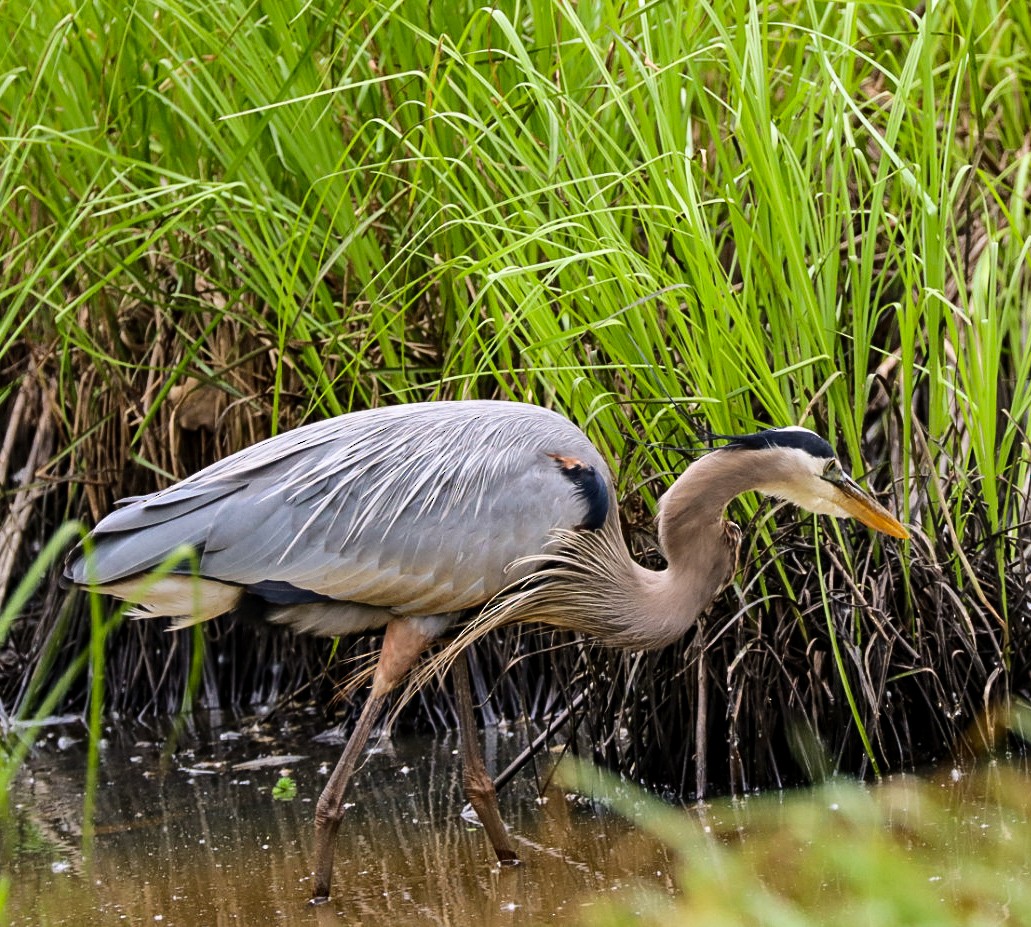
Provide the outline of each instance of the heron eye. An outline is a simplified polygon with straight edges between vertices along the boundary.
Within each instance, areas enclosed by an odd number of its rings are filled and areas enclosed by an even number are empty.
[[[828,461],[823,470],[823,477],[827,479],[837,478],[841,474],[840,466],[836,460],[833,459]]]

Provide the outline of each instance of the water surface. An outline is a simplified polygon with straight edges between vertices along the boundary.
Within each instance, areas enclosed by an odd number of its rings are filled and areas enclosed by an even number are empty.
[[[501,796],[502,812],[515,837],[524,864],[499,870],[481,829],[464,821],[457,739],[408,736],[369,756],[352,781],[349,808],[337,843],[332,902],[314,910],[309,905],[314,803],[341,748],[312,742],[305,732],[267,724],[182,733],[174,749],[163,745],[165,734],[142,730],[110,735],[102,752],[91,836],[83,805],[87,746],[75,726],[48,730],[20,778],[11,799],[15,822],[12,892],[7,911],[11,925],[87,927],[118,924],[202,925],[387,924],[507,925],[575,922],[610,897],[631,901],[638,885],[672,892],[670,856],[660,844],[618,817],[554,791],[540,801],[532,771],[525,771]],[[525,738],[489,732],[488,759],[498,764],[517,752]],[[273,787],[285,771],[297,782],[297,796],[291,801],[273,800]],[[238,765],[272,755],[287,758],[255,769]]]
[[[501,806],[524,863],[499,870],[481,829],[464,820],[457,739],[404,736],[369,754],[355,776],[337,845],[333,900],[320,908],[309,907],[315,802],[341,746],[314,742],[303,726],[267,722],[169,731],[113,730],[102,752],[92,813],[85,813],[86,743],[77,725],[47,729],[11,795],[14,826],[3,842],[13,872],[7,922],[20,927],[135,925],[396,925],[400,924],[497,925],[596,923],[609,903],[651,911],[650,923],[693,922],[707,911],[733,924],[769,896],[813,913],[816,924],[832,912],[910,909],[918,895],[931,915],[970,911],[965,923],[1031,923],[1031,894],[1031,782],[1026,765],[985,760],[970,771],[948,766],[923,777],[893,776],[869,786],[840,779],[819,788],[692,805],[678,824],[676,811],[663,824],[671,840],[684,848],[680,863],[666,847],[621,818],[552,788],[540,799],[534,772],[528,767],[501,796]],[[521,749],[525,732],[487,732],[488,765],[496,770]],[[285,773],[297,783],[293,801],[274,800],[274,786]],[[643,806],[639,793],[619,789],[631,815]]]

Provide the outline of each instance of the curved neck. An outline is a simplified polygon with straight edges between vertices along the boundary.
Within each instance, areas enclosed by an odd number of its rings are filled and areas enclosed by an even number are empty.
[[[700,535],[711,534],[715,526],[721,526],[723,514],[729,502],[742,493],[758,489],[769,481],[770,474],[761,468],[757,468],[755,455],[733,451],[715,451],[704,456],[690,466],[672,485],[660,500],[657,520],[659,540],[671,566],[685,556],[691,556],[698,548]]]
[[[473,638],[492,627],[534,619],[580,632],[608,645],[636,649],[656,648],[675,642],[689,630],[735,572],[739,531],[721,518],[725,507],[736,495],[767,484],[768,471],[757,467],[755,454],[716,451],[701,458],[679,477],[660,500],[658,519],[659,539],[669,567],[660,571],[647,570],[633,561],[623,540],[616,511],[612,508],[604,526],[599,531],[563,531],[556,534],[556,547],[540,559],[547,565],[526,572],[534,581],[528,586],[512,587],[489,607],[470,631]]]
[[[735,526],[724,520],[723,513],[731,500],[742,493],[760,488],[767,483],[771,474],[756,465],[756,456],[749,454],[717,451],[703,456],[686,470],[660,499],[657,520],[659,543],[668,563],[666,571],[654,572],[638,568],[636,575],[639,604],[633,624],[655,637],[657,645],[675,640],[693,625],[723,587],[732,580],[736,568],[740,533]]]

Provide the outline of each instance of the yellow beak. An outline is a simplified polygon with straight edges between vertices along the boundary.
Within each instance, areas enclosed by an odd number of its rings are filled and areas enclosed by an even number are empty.
[[[910,536],[908,530],[886,509],[866,493],[849,477],[843,474],[840,478],[833,481],[840,493],[838,503],[852,516],[868,527],[897,538],[905,539]]]

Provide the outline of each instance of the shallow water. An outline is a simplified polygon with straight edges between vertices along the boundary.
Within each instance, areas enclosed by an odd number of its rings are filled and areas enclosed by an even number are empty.
[[[332,902],[314,909],[309,906],[313,805],[339,753],[340,746],[317,744],[302,730],[264,725],[182,733],[174,749],[163,745],[166,734],[142,730],[110,736],[102,752],[91,834],[83,835],[86,744],[76,727],[47,730],[10,796],[15,824],[11,895],[7,914],[11,925],[66,925],[159,924],[163,927],[199,925],[388,924],[507,925],[575,922],[610,897],[631,901],[638,886],[672,892],[670,855],[659,843],[616,816],[556,793],[539,802],[532,771],[526,769],[501,796],[502,812],[517,841],[523,865],[499,870],[481,830],[461,818],[463,803],[457,740],[408,737],[370,755],[352,782],[350,807],[338,838]],[[518,751],[525,738],[488,732],[488,761],[502,764]],[[274,801],[271,791],[284,769],[297,781],[297,796],[291,801]],[[270,755],[303,757],[256,768],[240,768],[238,764]]]
[[[3,835],[3,861],[12,865],[11,894],[1,925],[256,925],[416,924],[489,925],[595,923],[609,902],[652,911],[652,923],[669,924],[671,898],[685,924],[722,892],[723,921],[734,924],[767,884],[813,910],[816,920],[841,905],[882,907],[901,877],[905,911],[923,886],[923,905],[933,912],[973,911],[970,923],[1031,922],[1009,914],[1031,908],[1031,781],[1025,761],[983,761],[969,771],[947,767],[922,776],[888,776],[876,787],[840,779],[819,788],[691,805],[681,828],[665,831],[684,853],[679,875],[694,884],[685,896],[675,889],[673,853],[625,820],[555,790],[539,800],[533,771],[526,768],[501,795],[501,806],[524,863],[499,870],[481,830],[461,818],[463,803],[456,738],[401,737],[369,754],[352,783],[351,801],[337,844],[333,899],[327,906],[309,907],[313,808],[341,747],[311,741],[312,731],[291,722],[209,727],[201,717],[202,729],[112,731],[102,751],[92,814],[85,814],[86,744],[77,725],[46,729],[10,797],[14,827]],[[489,767],[502,767],[525,743],[524,732],[493,731],[485,737]],[[296,798],[275,801],[273,788],[286,770],[296,782]],[[642,810],[640,793],[615,787],[633,815]],[[739,874],[727,883],[724,866]]]

